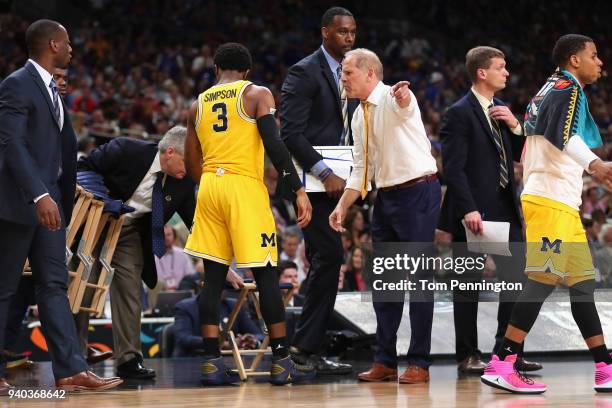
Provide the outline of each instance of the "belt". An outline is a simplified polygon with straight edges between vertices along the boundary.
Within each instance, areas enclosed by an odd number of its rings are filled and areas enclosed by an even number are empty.
[[[386,187],[382,187],[381,190],[385,192],[407,188],[412,187],[418,184],[427,182],[428,183],[435,181],[438,179],[436,174],[431,174],[433,175],[428,175],[417,178],[392,186]]]

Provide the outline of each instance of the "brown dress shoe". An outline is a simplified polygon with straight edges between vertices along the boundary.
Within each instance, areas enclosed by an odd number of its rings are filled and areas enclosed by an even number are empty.
[[[408,384],[412,384],[425,383],[429,382],[429,374],[428,369],[425,369],[416,365],[409,365],[406,370],[399,378],[399,383]]]
[[[458,371],[463,373],[470,374],[476,374],[483,375],[486,365],[486,363],[481,360],[480,356],[476,354],[472,354],[467,357],[459,363],[458,363],[457,367]]]
[[[120,378],[116,377],[102,378],[90,371],[84,371],[73,376],[60,379],[56,381],[57,388],[69,391],[98,391],[105,390],[116,387],[124,381]]]
[[[4,396],[8,395],[8,391],[14,387],[7,382],[5,378],[0,378],[0,396]]]
[[[395,381],[397,380],[397,369],[391,368],[379,363],[374,363],[371,369],[362,373],[358,374],[358,379],[362,381],[372,382]]]

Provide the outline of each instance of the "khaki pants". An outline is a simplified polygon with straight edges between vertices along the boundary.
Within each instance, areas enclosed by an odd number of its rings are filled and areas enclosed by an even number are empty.
[[[143,258],[140,235],[138,229],[138,223],[123,224],[122,229],[111,264],[115,271],[110,289],[113,333],[115,362],[119,365],[136,358],[142,359],[140,335],[141,329],[141,294]],[[81,312],[75,318],[82,349],[86,352],[89,318],[88,313]]]

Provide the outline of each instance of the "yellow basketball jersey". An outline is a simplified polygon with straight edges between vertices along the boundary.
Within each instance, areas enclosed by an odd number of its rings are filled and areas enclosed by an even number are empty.
[[[216,85],[201,93],[198,97],[198,108],[195,126],[203,156],[203,172],[217,172],[221,174],[225,172],[247,176],[263,181],[264,165],[264,147],[255,120],[246,114],[242,105],[242,96],[246,88],[251,85],[250,81],[241,80],[234,82]]]

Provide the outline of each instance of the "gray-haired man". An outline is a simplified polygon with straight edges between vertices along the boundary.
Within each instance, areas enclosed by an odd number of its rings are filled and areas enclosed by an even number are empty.
[[[184,160],[184,143],[186,136],[186,127],[176,126],[168,131],[159,144],[122,137],[116,138],[92,151],[88,157],[81,158],[78,163],[78,171],[94,171],[102,176],[112,198],[119,199],[137,210],[127,215],[112,261],[115,273],[110,289],[115,359],[118,363],[117,372],[120,377],[144,379],[154,377],[156,372],[143,366],[140,338],[141,316],[141,279],[151,288],[156,287],[157,277],[154,256],[161,257],[165,251],[163,231],[164,224],[177,212],[190,228],[195,208],[195,185],[186,175]],[[86,321],[79,325],[81,330],[87,330]]]

